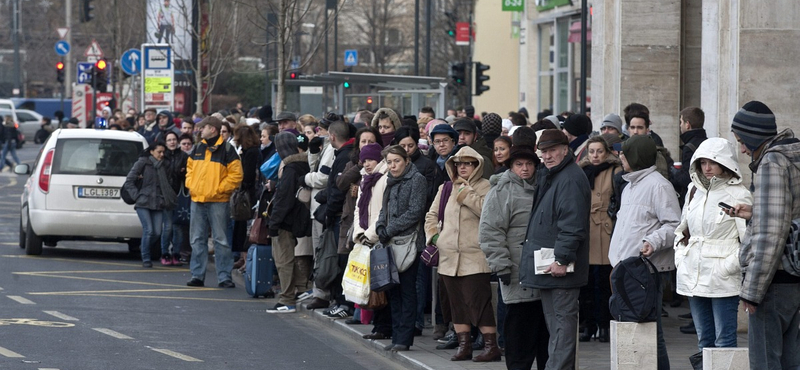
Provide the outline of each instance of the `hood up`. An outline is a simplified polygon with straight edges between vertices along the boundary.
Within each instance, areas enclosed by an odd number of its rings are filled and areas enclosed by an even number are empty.
[[[700,159],[708,159],[718,163],[735,174],[736,176],[728,180],[728,184],[738,184],[742,182],[742,176],[740,167],[738,163],[736,151],[734,145],[729,141],[723,138],[710,138],[705,140],[700,144],[692,157],[689,172],[692,180],[696,187],[703,189],[705,188],[700,181],[700,177],[704,176],[702,170],[698,170]]]
[[[478,165],[471,174],[468,180],[469,184],[473,184],[477,181],[482,178],[484,163],[483,156],[470,147],[466,146],[459,149],[457,153],[449,158],[445,164],[446,170],[451,179],[458,178],[454,162],[474,161],[478,161]]]

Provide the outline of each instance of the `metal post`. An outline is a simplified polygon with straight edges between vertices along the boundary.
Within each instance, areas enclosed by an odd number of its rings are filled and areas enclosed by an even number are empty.
[[[588,9],[587,0],[582,0],[581,9],[581,45],[580,86],[580,98],[581,102],[580,113],[586,115],[587,95],[587,57],[588,47],[587,43]]]
[[[426,49],[425,72],[426,76],[431,76],[431,58],[432,60],[431,51],[431,29],[432,15],[431,17],[432,9],[432,0],[427,0],[426,3]]]
[[[73,58],[68,55],[65,59],[65,82],[64,82],[66,94],[69,94],[71,98],[72,90],[72,71],[74,71],[72,62]],[[71,45],[73,45],[72,40],[72,34],[71,30],[72,20],[72,0],[65,0],[65,25],[69,30],[66,36],[66,41]],[[70,113],[64,112],[66,117],[72,117],[70,106]]]
[[[86,123],[85,128],[93,128],[96,121],[97,93],[96,83],[97,81],[97,77],[95,67],[96,69],[96,64],[92,66],[91,74],[92,72],[92,106],[91,123],[91,127],[89,122]]]
[[[14,86],[15,96],[22,96],[21,81],[21,68],[19,44],[20,12],[20,7],[19,0],[13,0],[12,23],[13,27],[12,36],[14,47],[14,69],[15,73]]]
[[[198,51],[199,45],[198,40],[200,36],[200,23],[199,21],[200,5],[198,0],[192,0],[192,27],[194,35],[192,39],[191,61],[193,68],[190,68],[202,76],[202,65],[198,61]],[[198,96],[202,91],[202,81],[198,84],[197,82],[203,79],[198,80],[196,75],[191,76],[197,86],[191,91],[192,107],[192,113],[202,112],[203,107],[197,107],[198,100]]]
[[[414,25],[414,75],[419,75],[419,32],[420,34],[419,25],[419,18],[420,4],[420,0],[415,0],[414,5],[414,20],[415,18]]]
[[[340,9],[336,9],[334,15],[334,66],[333,70],[338,72],[338,10]]]
[[[329,30],[328,21],[329,15],[328,10],[326,7],[325,14],[325,21],[324,25],[325,29],[325,55],[324,60],[325,66],[324,64],[323,72],[327,72],[329,71],[328,66],[329,68],[329,52],[328,47],[329,39],[328,34],[329,36]]]

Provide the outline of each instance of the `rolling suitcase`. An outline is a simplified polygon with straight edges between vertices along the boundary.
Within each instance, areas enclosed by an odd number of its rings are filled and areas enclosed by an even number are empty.
[[[273,277],[275,272],[272,251],[272,246],[268,245],[252,244],[249,249],[246,260],[244,277],[247,294],[255,298],[262,296],[270,298],[275,296],[272,290]]]

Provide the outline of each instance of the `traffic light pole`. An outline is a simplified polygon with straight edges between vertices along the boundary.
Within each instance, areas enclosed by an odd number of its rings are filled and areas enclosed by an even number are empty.
[[[97,101],[97,88],[96,86],[97,82],[96,69],[96,65],[92,65],[92,103],[91,124],[92,129],[96,121],[96,117],[97,111],[96,113]],[[88,121],[85,128],[90,128]]]

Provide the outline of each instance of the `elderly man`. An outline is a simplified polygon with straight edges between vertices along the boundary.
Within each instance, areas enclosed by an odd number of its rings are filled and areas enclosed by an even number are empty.
[[[536,176],[538,187],[535,193],[531,217],[527,227],[527,237],[523,244],[520,272],[520,283],[526,287],[539,289],[547,328],[551,334],[549,343],[546,369],[553,370],[575,369],[576,365],[576,347],[578,323],[578,299],[580,288],[587,284],[589,267],[589,219],[591,199],[590,186],[586,176],[576,163],[565,134],[557,129],[543,130],[538,146],[542,153],[544,168],[540,168]]]

